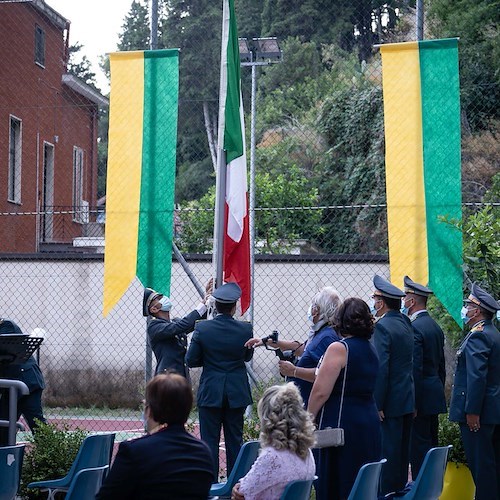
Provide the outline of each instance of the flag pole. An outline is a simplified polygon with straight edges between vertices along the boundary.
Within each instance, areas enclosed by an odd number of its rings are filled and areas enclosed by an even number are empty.
[[[225,105],[227,81],[227,46],[229,27],[230,12],[228,0],[223,0],[222,30],[220,83],[219,96],[218,129],[218,148],[216,180],[216,192],[215,209],[214,232],[213,262],[214,268],[214,289],[223,284],[223,260],[224,252],[225,210],[226,180],[226,158],[224,150],[225,110]]]

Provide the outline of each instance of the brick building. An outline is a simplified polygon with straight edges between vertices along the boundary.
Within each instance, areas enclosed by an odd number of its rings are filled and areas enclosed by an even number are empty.
[[[99,107],[107,106],[108,102],[99,92],[76,77],[67,73],[70,23],[42,0],[20,1],[0,1],[0,253],[30,253],[42,251],[59,244],[72,244],[73,238],[85,235],[85,225],[96,217],[89,214],[89,207],[95,207],[97,195],[97,130]]]

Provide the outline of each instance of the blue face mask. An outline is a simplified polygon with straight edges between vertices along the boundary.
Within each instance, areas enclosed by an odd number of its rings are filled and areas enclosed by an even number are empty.
[[[461,310],[461,319],[463,320],[464,324],[466,324],[471,320],[469,319],[472,319],[467,316],[468,310],[466,306],[463,306]]]
[[[159,300],[159,302],[161,306],[161,311],[167,312],[171,310],[172,306],[172,304],[169,298],[170,297],[164,296]]]
[[[408,316],[409,314],[409,308],[403,305],[400,310],[401,313]]]

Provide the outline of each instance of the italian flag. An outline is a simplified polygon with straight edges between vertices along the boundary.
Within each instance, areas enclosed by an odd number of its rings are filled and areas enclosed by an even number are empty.
[[[461,183],[459,79],[457,38],[381,45],[386,155],[386,179],[390,266],[391,282],[402,285],[404,275],[408,275],[415,281],[429,285],[442,304],[459,324],[463,293],[462,254],[462,235],[459,231],[439,218],[461,219]]]
[[[250,304],[251,287],[250,275],[249,213],[248,208],[247,167],[245,147],[244,120],[240,74],[240,63],[237,28],[233,0],[224,0],[221,61],[221,83],[219,121],[219,152],[222,148],[225,153],[225,168],[219,173],[226,176],[226,185],[224,219],[223,264],[223,277],[225,282],[236,282],[242,290],[241,303],[242,314],[246,311]]]
[[[151,287],[165,294],[170,295],[171,261],[173,224],[178,101],[178,49],[170,50],[138,51],[110,54],[111,74],[109,137],[106,199],[106,222],[103,314],[107,315],[137,276],[144,286]]]

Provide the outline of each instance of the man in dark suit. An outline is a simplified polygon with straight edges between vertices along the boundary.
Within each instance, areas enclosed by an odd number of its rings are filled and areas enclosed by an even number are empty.
[[[444,348],[444,335],[442,330],[429,314],[426,309],[427,299],[432,294],[432,290],[411,280],[408,276],[404,276],[404,290],[406,294],[403,301],[404,309],[410,319],[412,325],[414,338],[413,367],[413,374],[415,389],[415,417],[413,421],[410,454],[412,474],[413,480],[417,477],[426,454],[430,448],[438,446],[438,414],[447,412],[444,388],[446,378]]]
[[[409,458],[409,448],[414,407],[413,363],[413,333],[409,318],[401,313],[401,299],[405,293],[380,276],[375,275],[374,280],[373,307],[375,317],[374,342],[379,358],[379,371],[375,388],[375,398],[381,420],[382,436],[382,456],[388,460],[382,471],[380,490],[383,495],[403,490],[408,480]]]
[[[28,395],[18,398],[17,413],[18,420],[22,413],[33,433],[36,431],[37,421],[46,422],[43,413],[41,400],[43,390],[45,386],[44,378],[38,364],[32,355],[26,362],[19,364],[11,364],[4,366],[0,366],[0,378],[16,380],[19,380],[25,383],[30,391]],[[8,319],[0,319],[0,335],[5,334],[22,334],[20,327],[14,322]],[[0,390],[0,420],[8,420],[9,410],[9,405],[8,390]],[[4,427],[0,427],[0,446],[6,446],[8,443],[8,428]]]
[[[147,336],[157,361],[155,375],[167,370],[174,371],[186,377],[190,374],[185,364],[185,357],[187,346],[187,335],[193,331],[195,322],[203,317],[207,310],[205,303],[212,290],[212,280],[207,283],[205,296],[196,309],[180,319],[171,319],[169,314],[173,304],[168,297],[150,288],[145,288],[143,298],[143,315],[148,317],[147,322]]]
[[[210,452],[207,445],[190,434],[184,428],[192,407],[193,397],[191,387],[187,379],[178,374],[166,373],[155,376],[146,386],[145,416],[148,435],[121,443],[112,467],[97,496],[98,500],[158,500],[171,499],[204,500],[208,497],[209,490],[214,479],[212,471],[213,467]]]
[[[457,363],[450,407],[450,420],[459,423],[466,456],[476,487],[476,500],[500,500],[500,333],[492,321],[496,311],[500,310],[500,304],[489,294],[474,282],[461,312],[465,324],[471,323],[472,327],[459,348],[457,354]]]
[[[219,471],[219,445],[221,426],[223,426],[227,461],[227,476],[231,472],[242,443],[244,413],[246,406],[253,403],[245,363],[252,359],[253,349],[245,347],[245,343],[252,337],[252,326],[249,322],[238,321],[233,318],[236,308],[236,303],[241,295],[241,288],[236,283],[227,283],[216,289],[213,295],[216,301],[215,305],[218,315],[212,320],[197,322],[186,358],[189,367],[203,367],[197,398],[201,436],[207,443],[211,451],[215,467],[214,472],[217,478]]]

